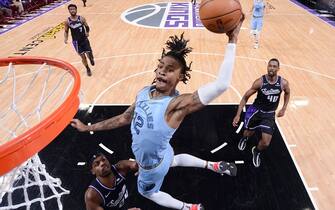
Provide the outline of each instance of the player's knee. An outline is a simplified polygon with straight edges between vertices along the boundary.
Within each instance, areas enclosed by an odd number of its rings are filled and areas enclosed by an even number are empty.
[[[155,186],[156,186],[155,183],[151,182],[145,182],[140,180],[139,179],[137,184],[138,186],[138,190],[141,195],[145,197],[151,196],[153,194]]]
[[[264,139],[260,139],[262,140],[259,142],[263,147],[268,147],[269,146],[271,142],[271,138],[267,139],[268,138]]]

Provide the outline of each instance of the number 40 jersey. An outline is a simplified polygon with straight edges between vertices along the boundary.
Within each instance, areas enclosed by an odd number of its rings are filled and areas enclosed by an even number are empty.
[[[280,95],[282,91],[282,77],[278,76],[277,75],[277,80],[275,83],[271,83],[267,80],[266,75],[262,75],[262,84],[261,88],[257,91],[257,96],[253,104],[259,109],[263,111],[275,111],[277,108],[279,104],[280,99]]]

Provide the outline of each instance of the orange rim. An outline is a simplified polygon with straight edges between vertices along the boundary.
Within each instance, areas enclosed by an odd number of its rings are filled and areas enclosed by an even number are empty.
[[[73,89],[63,103],[54,111],[38,124],[23,133],[17,137],[7,142],[0,146],[0,177],[28,159],[45,147],[67,126],[77,111],[80,103],[78,95],[80,88],[80,77],[78,71],[70,64],[64,61],[52,58],[31,56],[25,56],[23,57],[18,57],[0,58],[0,66],[5,66],[10,63],[18,65],[31,64],[43,64],[45,63],[49,65],[58,67],[65,70],[69,71],[74,78],[74,82]]]

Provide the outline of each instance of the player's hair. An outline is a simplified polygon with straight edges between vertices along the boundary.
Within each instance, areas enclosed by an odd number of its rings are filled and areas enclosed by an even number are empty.
[[[73,7],[77,9],[77,6],[74,4],[70,4],[68,5],[68,9],[69,11],[70,7]]]
[[[179,62],[182,67],[182,71],[183,77],[182,81],[186,84],[188,80],[189,80],[191,76],[190,74],[192,62],[191,61],[189,65],[188,66],[185,59],[187,56],[192,50],[192,48],[187,46],[187,43],[190,41],[184,39],[184,33],[182,33],[179,38],[177,35],[171,36],[170,35],[169,40],[166,41],[166,50],[164,47],[162,52],[161,59],[166,56],[169,56],[175,59]]]
[[[91,170],[93,165],[94,160],[99,157],[102,156],[106,156],[104,154],[100,152],[96,152],[96,153],[92,155],[89,161],[87,167],[88,165],[89,170]]]
[[[269,62],[274,61],[278,63],[278,67],[280,67],[280,63],[278,59],[276,58],[271,58],[268,63],[271,63]]]

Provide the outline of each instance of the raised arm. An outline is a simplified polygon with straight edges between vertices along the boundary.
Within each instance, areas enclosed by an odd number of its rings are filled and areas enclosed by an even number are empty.
[[[67,19],[65,22],[64,20],[64,43],[67,44],[68,39],[68,35],[69,27]]]
[[[76,119],[71,120],[71,125],[79,131],[82,132],[93,131],[97,131],[108,130],[124,126],[130,124],[132,119],[135,107],[135,104],[132,104],[125,112],[121,114],[108,119],[91,125],[87,125],[83,124],[80,120]]]
[[[236,44],[238,36],[244,17],[244,15],[237,27],[232,31],[227,33],[229,40],[226,49],[224,59],[220,67],[218,77],[215,81],[202,86],[195,92],[191,94],[183,94],[177,97],[172,101],[170,103],[166,115],[166,119],[169,125],[174,128],[178,127],[181,122],[186,115],[196,111],[202,108],[224,92],[229,88],[232,76],[235,58]]]
[[[251,96],[256,93],[261,86],[262,85],[262,81],[260,77],[259,79],[255,80],[251,88],[248,90],[246,92],[243,96],[241,100],[236,114],[233,120],[233,126],[237,126],[240,119],[240,116],[244,106],[245,106],[247,102],[250,97]]]
[[[284,99],[284,103],[282,109],[278,112],[277,116],[280,117],[284,116],[285,114],[286,109],[289,102],[290,96],[290,91],[289,82],[287,80],[283,79],[283,83]]]
[[[103,209],[100,205],[102,202],[101,196],[98,193],[98,192],[91,188],[88,188],[85,193],[85,200],[86,210],[103,210]]]

